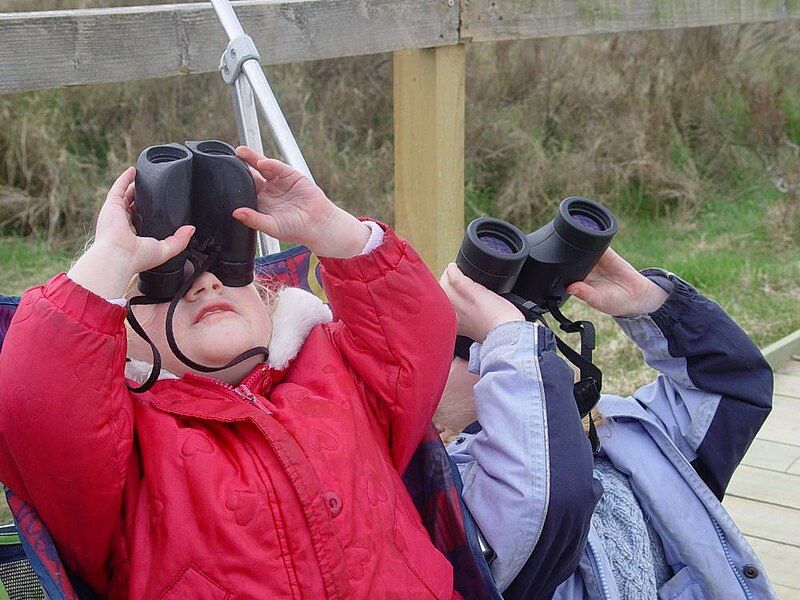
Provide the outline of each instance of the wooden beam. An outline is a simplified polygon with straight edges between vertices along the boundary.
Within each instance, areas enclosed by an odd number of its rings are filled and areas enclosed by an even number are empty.
[[[465,50],[463,45],[432,49],[399,51],[394,54],[394,140],[395,162],[395,222],[399,232],[410,241],[437,276],[454,259],[462,236],[464,219],[464,118]]]
[[[57,87],[160,77],[216,70],[228,40],[209,2],[136,7],[0,14],[0,94]],[[367,54],[456,43],[458,39],[459,8],[456,2],[417,0],[250,0],[233,3],[246,32],[253,38],[260,52],[263,65]]]
[[[510,0],[463,0],[461,39],[479,42],[516,39],[660,29],[683,28],[755,22],[764,22],[800,18],[800,0],[542,0],[532,1]]]

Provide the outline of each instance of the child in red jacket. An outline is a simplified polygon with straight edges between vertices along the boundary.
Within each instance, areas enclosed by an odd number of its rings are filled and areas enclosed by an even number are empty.
[[[454,313],[436,280],[407,243],[376,223],[362,222],[332,204],[318,187],[289,166],[241,147],[237,152],[254,170],[260,212],[240,208],[233,215],[243,223],[283,240],[305,244],[321,258],[324,286],[339,322],[312,295],[293,289],[280,292],[267,308],[254,287],[228,288],[209,272],[200,275],[176,307],[173,329],[184,353],[202,364],[221,365],[253,346],[269,346],[269,362],[255,357],[210,377],[191,371],[171,353],[165,339],[166,304],[136,307],[138,319],[162,355],[164,374],[146,393],[132,394],[127,386],[150,356],[147,343],[124,327],[125,310],[120,300],[134,275],[160,264],[186,248],[193,231],[188,225],[163,241],[135,236],[130,220],[135,172],[129,168],[113,185],[99,216],[94,244],[69,271],[24,294],[0,355],[0,479],[40,513],[67,565],[101,595],[116,598],[304,598],[453,597],[452,568],[433,546],[400,478],[430,420],[447,376],[455,330]]]

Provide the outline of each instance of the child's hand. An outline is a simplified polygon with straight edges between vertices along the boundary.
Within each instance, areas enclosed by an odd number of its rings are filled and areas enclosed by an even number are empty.
[[[129,266],[132,274],[142,272],[162,264],[185,249],[194,233],[195,227],[188,225],[180,227],[173,235],[161,240],[137,236],[131,218],[134,205],[135,188],[134,190],[135,168],[129,167],[113,184],[98,215],[94,242],[93,246],[101,248],[110,253],[118,254]]]
[[[129,167],[113,184],[99,213],[93,244],[69,271],[68,275],[72,280],[93,292],[107,298],[121,297],[133,275],[162,264],[186,248],[195,230],[194,226],[182,226],[174,234],[163,240],[136,236],[131,218],[134,202],[134,192],[135,168]]]
[[[244,207],[233,212],[233,217],[250,227],[278,239],[305,245],[319,256],[345,258],[360,254],[369,239],[371,231],[366,225],[331,202],[320,188],[294,168],[278,160],[267,158],[247,147],[239,147],[236,151],[238,156],[251,166],[258,197],[258,212]]]
[[[609,248],[592,271],[583,282],[576,282],[566,288],[568,292],[595,309],[615,317],[640,315],[650,313],[658,309],[667,298],[667,293],[659,286],[641,274],[613,250]]]
[[[456,264],[450,263],[440,278],[440,283],[445,293],[448,297],[456,313],[458,321],[458,333],[479,342],[483,342],[490,331],[495,327],[506,322],[517,321],[524,321],[524,316],[515,306],[505,299],[463,275]]]

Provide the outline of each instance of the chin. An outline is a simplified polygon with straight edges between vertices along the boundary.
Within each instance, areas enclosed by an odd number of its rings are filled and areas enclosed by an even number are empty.
[[[225,364],[237,356],[255,347],[268,345],[262,340],[255,339],[252,329],[247,323],[241,322],[228,323],[221,321],[210,326],[206,326],[194,333],[195,338],[193,343],[194,349],[191,355],[184,349],[185,353],[196,361],[206,365],[220,365]]]

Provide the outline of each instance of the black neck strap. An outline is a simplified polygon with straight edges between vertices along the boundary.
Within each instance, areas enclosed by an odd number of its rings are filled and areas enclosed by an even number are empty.
[[[571,321],[561,313],[557,301],[550,301],[543,308],[514,294],[507,294],[503,296],[510,301],[522,311],[528,321],[540,321],[547,326],[544,314],[549,311],[559,324],[561,330],[567,333],[580,333],[580,354],[573,349],[557,335],[555,336],[558,349],[570,362],[578,368],[580,377],[573,387],[573,395],[581,418],[586,417],[599,400],[602,387],[602,373],[598,367],[592,363],[592,357],[596,342],[595,328],[590,321]],[[594,451],[599,450],[599,441],[593,420],[589,416],[589,437]]]
[[[166,319],[166,334],[169,347],[179,360],[194,370],[204,373],[212,373],[229,368],[255,356],[263,355],[266,362],[269,354],[267,347],[255,347],[242,353],[224,365],[217,367],[212,367],[200,364],[187,357],[180,349],[175,338],[173,328],[173,322],[175,311],[179,302],[192,286],[198,277],[206,271],[212,259],[206,258],[201,264],[190,258],[190,262],[195,266],[194,273],[187,279],[169,302]],[[131,299],[128,304],[127,319],[134,331],[144,339],[150,346],[153,356],[153,368],[147,380],[139,387],[128,386],[130,390],[136,393],[146,392],[158,379],[161,369],[161,357],[157,348],[137,320],[132,310],[132,306],[141,305],[163,304],[164,300],[150,298],[146,296],[139,296]]]

